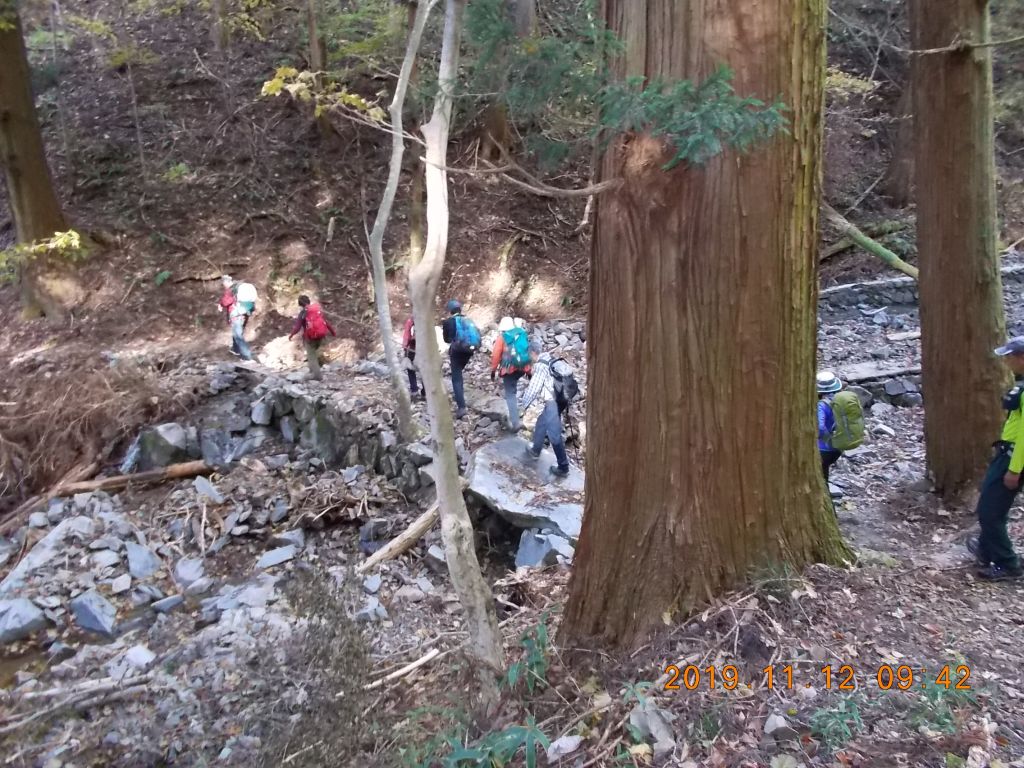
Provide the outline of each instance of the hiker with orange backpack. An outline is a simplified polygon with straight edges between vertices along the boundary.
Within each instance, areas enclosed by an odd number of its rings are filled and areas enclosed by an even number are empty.
[[[336,337],[334,329],[325,319],[319,304],[312,302],[308,296],[302,294],[298,300],[300,311],[289,336],[289,340],[302,330],[303,336],[303,342],[307,357],[311,378],[317,380],[321,379],[319,352],[321,346],[328,333]]]
[[[503,384],[504,396],[508,409],[510,431],[514,433],[520,431],[521,425],[517,394],[518,383],[521,378],[531,372],[530,342],[526,331],[511,318],[507,316],[502,318],[499,324],[499,333],[492,350],[490,379],[494,381],[496,375],[500,376]]]

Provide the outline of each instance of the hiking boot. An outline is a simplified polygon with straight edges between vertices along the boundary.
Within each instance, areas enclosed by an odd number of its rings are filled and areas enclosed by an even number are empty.
[[[975,558],[977,565],[982,568],[986,568],[989,564],[989,561],[981,554],[980,541],[980,537],[972,536],[966,542],[966,548]]]
[[[549,472],[553,475],[557,477],[563,478],[569,475],[569,467],[561,467],[554,465],[549,468]]]
[[[1013,568],[1005,568],[996,564],[992,564],[978,570],[976,575],[981,579],[988,581],[1003,581],[1019,579],[1024,576],[1024,570],[1019,567]]]
[[[458,408],[455,413],[455,418],[459,420],[465,418],[467,412],[465,408]]]
[[[540,451],[535,452],[531,445],[527,445],[525,450],[529,458],[534,460],[539,459],[541,454]]]

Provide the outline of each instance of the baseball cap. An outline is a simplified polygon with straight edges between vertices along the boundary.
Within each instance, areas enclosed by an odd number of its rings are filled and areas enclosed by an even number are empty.
[[[1017,336],[1007,341],[1007,343],[995,349],[994,353],[999,356],[1017,355],[1024,354],[1024,336]]]

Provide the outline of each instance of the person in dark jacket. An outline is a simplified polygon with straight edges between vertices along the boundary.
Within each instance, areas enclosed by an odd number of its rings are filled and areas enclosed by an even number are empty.
[[[466,415],[466,407],[463,370],[469,362],[473,353],[464,351],[453,345],[457,338],[457,318],[462,316],[462,305],[458,300],[452,299],[446,304],[449,315],[442,323],[442,334],[444,342],[450,345],[449,350],[453,396],[457,405],[456,418],[461,419]]]
[[[405,366],[409,381],[411,398],[415,399],[425,399],[425,391],[422,385],[418,383],[415,363],[416,341],[414,320],[411,315],[406,320],[404,325],[402,345],[405,356]]]
[[[336,337],[335,331],[323,315],[319,304],[313,304],[308,296],[302,294],[298,300],[300,310],[288,339],[292,339],[297,333],[302,332],[309,370],[312,379],[317,380],[321,379],[320,360],[320,349],[327,332]]]

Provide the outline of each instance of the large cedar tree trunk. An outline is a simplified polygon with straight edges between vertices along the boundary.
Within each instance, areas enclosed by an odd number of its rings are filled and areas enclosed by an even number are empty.
[[[700,168],[660,169],[668,157],[661,143],[642,135],[613,143],[600,163],[599,178],[624,177],[624,187],[598,197],[590,288],[588,445],[585,513],[563,628],[565,639],[628,646],[662,623],[664,614],[685,614],[717,593],[744,582],[753,567],[839,560],[846,552],[825,492],[815,442],[815,339],[817,216],[820,187],[825,0],[765,0],[761,2],[697,3],[680,0],[602,0],[605,19],[627,46],[624,58],[611,62],[619,75],[703,80],[721,63],[734,69],[736,92],[768,99],[780,94],[790,108],[791,132],[743,156],[731,151]]]
[[[1003,341],[1005,328],[1001,281],[996,245],[991,48],[969,48],[965,50],[915,56],[912,62],[916,141],[917,220],[927,463],[938,490],[952,496],[977,476],[1000,429],[1000,394],[1008,379],[991,349]],[[981,43],[989,39],[989,9],[986,0],[952,0],[939,6],[928,0],[911,0],[909,7],[913,47],[918,50],[948,46],[956,38]]]
[[[14,220],[17,242],[26,244],[52,237],[54,233],[66,229],[66,223],[57,199],[46,158],[30,86],[30,75],[19,16],[10,0],[0,0],[0,162],[3,166],[9,202]],[[29,314],[44,314],[58,320],[66,308],[81,299],[78,285],[57,265],[36,257],[22,271],[24,309]]]
[[[895,107],[897,124],[892,143],[892,155],[879,191],[897,208],[905,208],[911,203],[914,184],[914,140],[912,87],[908,82]]]

